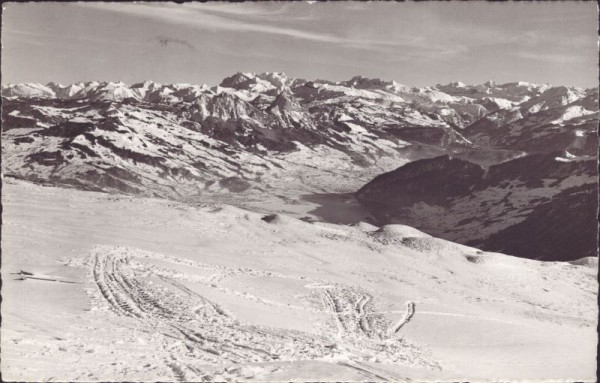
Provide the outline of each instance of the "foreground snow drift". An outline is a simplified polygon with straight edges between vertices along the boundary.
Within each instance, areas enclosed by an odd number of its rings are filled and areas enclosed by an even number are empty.
[[[12,181],[4,186],[2,345],[3,379],[75,381],[272,380],[483,380],[516,379],[593,380],[595,373],[597,261],[565,263],[538,262],[485,252],[429,236],[406,226],[341,225],[309,223],[282,215],[263,220],[263,215],[228,206],[188,205],[173,202],[51,188]]]

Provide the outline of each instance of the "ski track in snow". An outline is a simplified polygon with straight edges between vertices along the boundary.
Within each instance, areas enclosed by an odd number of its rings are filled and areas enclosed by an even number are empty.
[[[407,311],[404,317],[396,324],[392,327],[390,329],[389,333],[394,334],[396,333],[405,325],[411,320],[415,312],[415,306],[414,302],[410,301],[408,302],[407,303]]]
[[[416,347],[403,339],[394,336],[401,325],[392,334],[386,331],[391,323],[380,313],[374,311],[374,297],[360,288],[330,284],[319,290],[323,306],[319,312],[326,315],[323,319],[328,323],[331,316],[338,333],[333,339],[328,332],[321,335],[314,335],[298,331],[245,324],[176,279],[177,274],[155,273],[157,268],[149,268],[140,261],[154,256],[143,252],[139,255],[128,249],[120,248],[98,247],[88,261],[91,267],[91,275],[100,298],[97,302],[108,306],[116,315],[134,318],[140,328],[161,334],[165,365],[171,370],[173,380],[184,381],[192,379],[210,380],[216,376],[205,372],[207,366],[221,366],[225,364],[262,363],[304,360],[328,360],[353,369],[371,379],[386,380],[399,378],[356,363],[373,359],[389,363],[403,363],[439,369],[437,363],[431,361]],[[220,272],[210,278],[210,286],[224,293],[232,293],[229,289],[219,289],[215,282],[232,275],[239,275],[240,271],[233,273],[227,267],[214,267]],[[412,316],[414,309],[410,302],[409,311],[401,323],[405,324]],[[252,275],[260,272],[248,269],[241,273]],[[318,281],[307,285],[308,289],[318,287]],[[196,267],[212,267],[194,263]],[[155,258],[165,257],[157,254]]]
[[[391,373],[364,363],[358,362],[341,362],[337,364],[353,369],[370,380],[368,381],[382,381],[405,382],[411,382],[411,379],[404,378],[395,374]]]
[[[333,314],[338,330],[338,338],[342,339],[356,337],[356,336],[365,337],[369,339],[386,339],[382,334],[382,327],[385,322],[382,315],[374,312],[371,302],[373,298],[370,294],[353,287],[336,287],[334,288],[324,289],[323,296],[324,307]]]

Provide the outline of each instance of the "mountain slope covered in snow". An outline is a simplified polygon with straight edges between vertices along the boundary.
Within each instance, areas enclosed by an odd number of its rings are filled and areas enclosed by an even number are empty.
[[[285,215],[270,216],[224,205],[195,205],[165,200],[62,189],[9,180],[3,189],[3,205],[7,223],[3,225],[2,371],[4,379],[23,381],[267,381],[468,381],[503,380],[594,381],[597,337],[597,262],[587,257],[572,263],[533,261],[479,250],[440,239],[401,224],[377,228],[364,223],[355,226],[305,222]]]
[[[252,74],[238,73],[215,87],[184,85],[162,85],[149,82],[127,86],[122,83],[80,83],[69,86],[30,84],[11,85],[3,88],[4,173],[27,179],[74,185],[91,190],[116,190],[125,192],[172,197],[188,196],[233,177],[260,188],[266,175],[273,179],[289,160],[296,166],[332,168],[349,173],[363,172],[365,168],[389,167],[385,161],[397,163],[415,156],[430,156],[448,151],[472,149],[473,145],[456,130],[463,120],[455,109],[471,101],[464,98],[445,96],[440,105],[438,92],[405,88],[393,83],[371,83],[362,77],[340,83],[291,79],[278,73]]]
[[[596,255],[597,243],[596,219],[597,203],[597,163],[595,158],[583,159],[569,159],[560,157],[560,152],[530,154],[486,168],[467,161],[446,156],[416,161],[379,176],[358,191],[357,198],[375,214],[379,223],[401,222],[416,227],[437,236],[490,251],[497,251],[528,258],[563,261]]]

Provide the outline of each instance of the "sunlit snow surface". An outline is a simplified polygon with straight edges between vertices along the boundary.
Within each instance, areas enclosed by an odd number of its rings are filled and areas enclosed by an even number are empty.
[[[285,215],[269,216],[224,205],[196,205],[46,187],[5,179],[3,188],[2,267],[2,373],[5,380],[40,381],[192,381],[257,380],[261,381],[504,380],[594,381],[595,372],[597,300],[596,262],[590,258],[571,263],[537,262],[478,250],[431,237],[407,226],[396,225],[379,228],[366,224],[351,226],[305,222]]]

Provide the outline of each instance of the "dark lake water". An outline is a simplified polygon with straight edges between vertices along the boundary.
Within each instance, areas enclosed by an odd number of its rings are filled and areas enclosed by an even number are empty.
[[[308,212],[310,214],[316,217],[321,221],[338,224],[350,224],[360,222],[374,222],[374,218],[370,214],[350,192],[343,194],[312,194],[300,196],[302,200],[320,205],[320,206]]]

